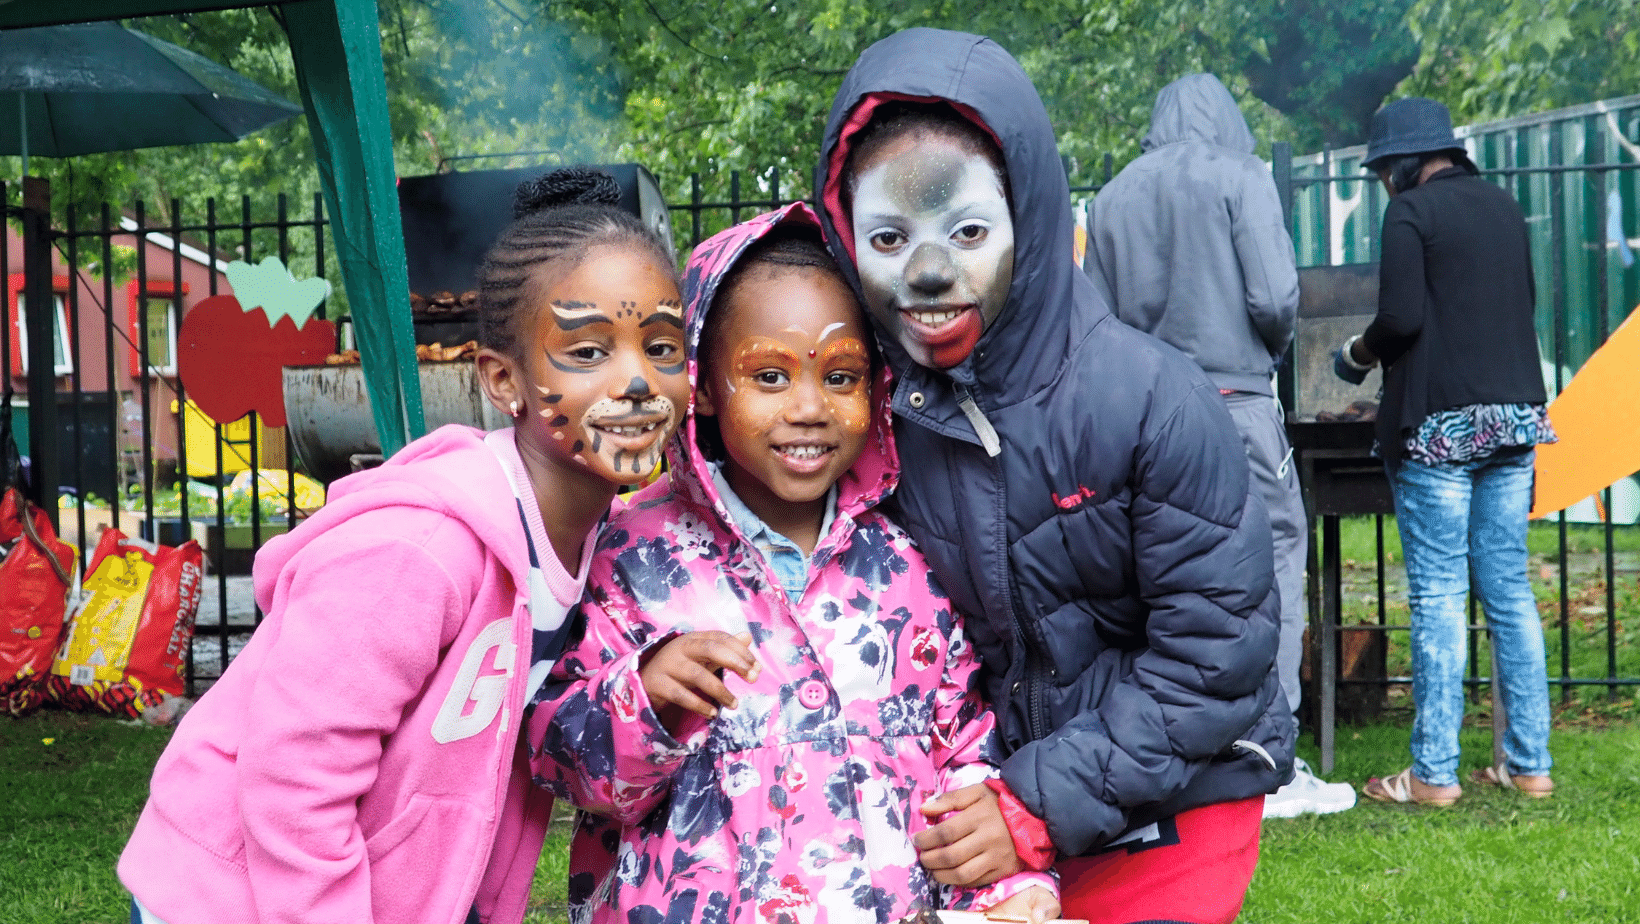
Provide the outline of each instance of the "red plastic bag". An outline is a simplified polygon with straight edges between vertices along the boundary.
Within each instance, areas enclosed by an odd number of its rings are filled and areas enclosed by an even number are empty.
[[[86,594],[69,625],[68,633],[52,664],[49,687],[52,698],[63,707],[78,711],[99,711],[139,718],[144,710],[184,691],[184,669],[202,591],[202,554],[197,542],[190,540],[175,548],[127,537],[117,529],[104,529],[91,560],[85,585]]]
[[[0,550],[10,543],[10,550],[0,554],[0,713],[17,716],[30,712],[46,697],[46,679],[64,630],[68,591],[72,585],[77,553],[73,546],[56,538],[47,514],[27,501],[14,487],[0,497]]]

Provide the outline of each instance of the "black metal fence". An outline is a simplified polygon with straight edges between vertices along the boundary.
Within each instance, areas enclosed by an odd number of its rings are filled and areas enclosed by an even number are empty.
[[[33,485],[58,485],[58,496],[37,498],[52,512],[60,535],[77,547],[83,566],[104,526],[172,546],[196,538],[205,553],[208,574],[186,673],[189,694],[220,673],[260,619],[248,585],[249,561],[265,539],[295,525],[299,490],[287,431],[263,425],[255,411],[238,421],[214,422],[190,402],[176,369],[182,317],[198,300],[227,291],[226,262],[276,256],[300,276],[325,276],[330,262],[321,198],[294,208],[282,194],[268,202],[206,200],[198,214],[188,214],[175,198],[157,219],[141,201],[122,212],[105,205],[89,227],[71,214],[51,225],[40,213],[39,203],[13,204],[13,191],[0,183],[0,201],[7,203],[8,242],[0,251],[0,278],[8,279],[9,322],[0,333],[0,369],[5,373],[5,408],[28,462]],[[11,258],[18,249],[35,259],[28,274]],[[27,309],[48,302],[54,310],[44,320]],[[27,349],[42,336],[51,338],[53,350]],[[20,276],[47,276],[31,289]],[[42,356],[51,356],[51,369],[40,369]]]
[[[16,190],[0,186],[15,237],[32,225],[52,258],[51,285],[61,300],[56,318],[59,347],[52,376],[21,374],[22,342],[38,324],[18,324],[18,287],[9,288],[13,319],[0,334],[0,367],[8,376],[8,408],[22,431],[37,400],[49,403],[57,418],[42,432],[60,432],[52,479],[64,486],[60,531],[88,553],[103,524],[169,542],[198,536],[206,550],[209,575],[187,674],[190,695],[217,677],[259,621],[247,578],[250,559],[267,538],[295,525],[301,514],[289,434],[249,418],[232,422],[214,422],[192,411],[174,367],[175,330],[189,305],[225,286],[224,261],[276,255],[300,277],[328,275],[331,262],[322,202],[211,200],[195,215],[174,199],[158,219],[140,203],[125,212],[106,208],[89,226],[67,219],[51,224],[12,203]],[[1570,525],[1563,515],[1554,526],[1559,546],[1544,564],[1555,572],[1557,684],[1569,695],[1575,687],[1596,686],[1613,696],[1638,684],[1640,588],[1623,588],[1635,573],[1636,527]],[[808,197],[807,173],[772,169],[689,177],[686,183],[667,186],[675,238],[684,252],[719,229],[768,209]],[[1393,616],[1404,599],[1404,581],[1397,587],[1383,516],[1361,520],[1376,562],[1357,562],[1368,583],[1342,607],[1345,622],[1363,622],[1386,638],[1409,627]],[[1359,174],[1298,176],[1278,158],[1277,173],[1289,198],[1320,184],[1362,181]],[[1089,170],[1070,172],[1073,198],[1091,198],[1115,171],[1109,155]],[[1468,681],[1476,687],[1487,682],[1477,629]],[[12,281],[22,271],[9,246],[0,250],[0,277]],[[1409,681],[1403,674],[1380,669],[1372,678],[1350,680],[1376,687]],[[1547,300],[1558,325],[1570,309],[1559,299]],[[1633,166],[1580,168],[1592,179],[1599,171]],[[1527,171],[1491,171],[1503,180]],[[1561,270],[1553,267],[1544,277],[1557,284]],[[1576,570],[1596,558],[1597,569]]]

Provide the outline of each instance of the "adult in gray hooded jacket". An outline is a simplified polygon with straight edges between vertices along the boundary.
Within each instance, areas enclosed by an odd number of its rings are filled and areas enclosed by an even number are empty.
[[[867,48],[841,84],[828,121],[816,181],[828,243],[873,316],[885,357],[897,378],[892,404],[904,467],[897,497],[901,518],[967,622],[1006,750],[1004,793],[1045,823],[1068,890],[1063,913],[1105,921],[1233,919],[1253,869],[1262,797],[1292,777],[1293,722],[1273,669],[1279,627],[1269,531],[1263,505],[1252,496],[1242,445],[1215,386],[1181,353],[1115,319],[1073,258],[1069,194],[1050,120],[1030,80],[1012,57],[989,39],[956,32],[911,28]],[[1007,257],[988,263],[971,259],[1005,238]],[[932,862],[925,847],[923,861],[943,883],[962,870]],[[908,107],[905,134],[895,130],[896,107]],[[1225,823],[1192,827],[1192,819],[1217,815]],[[907,258],[902,272],[884,275],[884,265]]]
[[[1218,387],[1241,434],[1253,479],[1270,515],[1281,610],[1278,673],[1289,708],[1296,714],[1301,700],[1300,666],[1306,617],[1303,582],[1307,551],[1307,523],[1299,484],[1281,414],[1273,399],[1270,376],[1292,339],[1299,293],[1293,248],[1271,173],[1253,153],[1256,142],[1231,94],[1214,75],[1202,73],[1180,77],[1159,92],[1141,154],[1099,192],[1091,213],[1085,269],[1120,319],[1181,349],[1201,366]],[[1264,803],[1265,817],[1345,810],[1356,803],[1351,785],[1322,783],[1299,761],[1295,778]]]

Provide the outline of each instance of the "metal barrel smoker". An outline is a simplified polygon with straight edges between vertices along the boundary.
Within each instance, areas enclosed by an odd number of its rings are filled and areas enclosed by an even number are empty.
[[[1385,626],[1348,627],[1352,645],[1343,646],[1340,516],[1394,513],[1393,496],[1380,459],[1373,454],[1374,428],[1382,371],[1375,369],[1360,386],[1353,386],[1334,375],[1332,354],[1347,338],[1364,330],[1377,312],[1378,264],[1350,264],[1299,269],[1300,301],[1290,362],[1282,387],[1288,432],[1302,488],[1311,538],[1318,520],[1322,529],[1319,544],[1311,543],[1308,571],[1310,696],[1311,715],[1320,751],[1322,773],[1332,770],[1341,675],[1384,677]],[[1375,684],[1363,684],[1350,690],[1345,701],[1356,711],[1371,712],[1382,705],[1383,689]]]
[[[400,178],[398,189],[411,293],[411,311],[417,345],[451,345],[477,340],[477,270],[489,247],[513,217],[513,198],[518,185],[553,168],[537,167],[445,173]],[[286,367],[283,371],[283,392],[291,443],[302,470],[326,483],[380,460],[381,450],[359,364]],[[418,363],[425,419],[429,429],[455,422],[492,430],[507,424],[506,417],[490,406],[478,385],[470,360]],[[640,217],[672,249],[673,239],[666,203],[654,176],[640,164],[596,165],[612,175],[621,189],[620,207]]]

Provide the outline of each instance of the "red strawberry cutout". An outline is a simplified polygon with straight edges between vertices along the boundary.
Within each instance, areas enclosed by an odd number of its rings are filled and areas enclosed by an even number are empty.
[[[276,258],[267,258],[257,267],[236,260],[225,269],[235,294],[212,296],[198,302],[185,316],[178,338],[178,372],[190,397],[206,415],[219,422],[235,421],[254,409],[268,426],[282,427],[287,423],[282,392],[282,368],[286,365],[320,365],[335,348],[335,326],[311,314],[329,293],[329,283],[321,279],[295,280]]]

